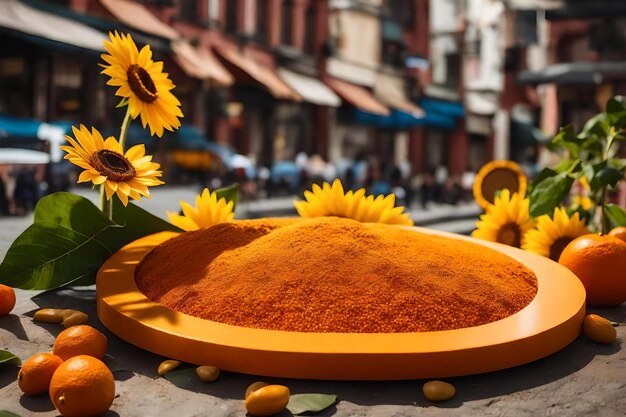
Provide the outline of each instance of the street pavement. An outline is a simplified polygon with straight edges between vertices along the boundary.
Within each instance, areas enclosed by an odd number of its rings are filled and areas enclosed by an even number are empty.
[[[422,398],[421,390],[424,380],[381,382],[316,381],[259,377],[223,371],[217,382],[208,384],[192,378],[177,386],[156,374],[157,366],[164,358],[137,348],[118,338],[103,327],[97,318],[95,307],[95,290],[88,288],[43,292],[17,290],[17,304],[12,314],[0,318],[0,349],[9,350],[24,360],[37,353],[50,350],[56,336],[63,328],[59,325],[34,322],[31,317],[37,309],[45,307],[76,308],[89,314],[89,324],[106,334],[109,344],[107,362],[114,370],[117,395],[106,417],[195,416],[224,417],[246,416],[243,400],[245,389],[251,383],[259,380],[286,385],[294,393],[324,393],[337,395],[339,403],[317,415],[321,417],[400,417],[429,416],[497,417],[506,416],[590,416],[609,417],[626,416],[626,350],[622,349],[622,342],[626,337],[626,303],[618,307],[590,310],[618,323],[618,341],[608,346],[593,343],[581,336],[561,351],[529,364],[506,370],[485,374],[445,379],[456,387],[457,395],[451,400],[437,405]],[[23,396],[16,382],[17,368],[0,367],[0,411],[7,410],[22,416],[52,417],[58,415],[46,395]],[[429,214],[416,211],[411,214],[417,221],[456,228],[469,221],[475,221],[471,205],[459,208],[433,207]],[[178,199],[192,200],[195,190],[183,188],[164,188],[154,192],[154,198],[140,203],[145,209],[165,217],[165,210],[178,210]],[[14,237],[30,224],[32,216],[21,218],[0,218],[0,259]],[[241,205],[241,215],[252,216],[261,211],[275,213],[285,209],[288,198]],[[91,199],[97,199],[96,193],[86,193]],[[282,412],[279,417],[291,416],[289,412]]]

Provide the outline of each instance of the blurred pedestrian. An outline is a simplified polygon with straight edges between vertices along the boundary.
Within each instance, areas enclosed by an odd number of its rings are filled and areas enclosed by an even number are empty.
[[[473,186],[476,176],[476,174],[472,168],[468,165],[465,170],[461,178],[462,196],[463,201],[471,201],[473,198]]]
[[[37,183],[35,180],[33,171],[28,169],[21,169],[17,172],[15,188],[13,198],[15,202],[16,214],[26,214],[33,210],[37,200],[39,192]]]
[[[423,178],[421,186],[420,193],[421,205],[423,209],[428,209],[428,203],[434,199],[435,189],[434,169],[430,168],[423,174]]]

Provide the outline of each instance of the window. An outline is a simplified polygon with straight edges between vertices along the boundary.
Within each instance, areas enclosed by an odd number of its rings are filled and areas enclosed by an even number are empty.
[[[221,20],[220,17],[220,1],[222,0],[208,0],[208,20],[211,22],[218,22]]]
[[[226,7],[226,28],[228,31],[235,32],[238,30],[238,0],[232,0],[225,3]]]
[[[282,25],[281,26],[281,43],[285,45],[292,45],[293,21],[293,0],[283,0],[281,14]]]
[[[267,39],[267,30],[268,8],[268,0],[257,0],[256,5],[256,33],[258,38],[264,41]]]
[[[446,87],[454,89],[458,88],[460,83],[461,69],[461,57],[459,53],[449,53],[445,55],[446,59],[446,79],[444,83]]]
[[[414,6],[414,1],[410,0],[387,0],[386,4],[388,13],[390,18],[395,21],[400,23],[405,26],[412,27],[414,22],[414,17],[415,13]]]
[[[311,54],[315,54],[315,22],[316,12],[315,1],[312,0],[309,5],[306,11],[305,18],[304,46],[304,52]]]

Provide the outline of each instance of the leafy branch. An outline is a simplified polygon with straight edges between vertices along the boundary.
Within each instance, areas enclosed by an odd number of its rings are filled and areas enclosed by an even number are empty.
[[[589,197],[593,204],[591,208],[573,207],[570,211],[578,211],[581,216],[590,220],[597,230],[606,233],[610,228],[626,224],[626,210],[615,205],[606,203],[607,194],[617,188],[618,184],[624,180],[626,165],[626,159],[618,157],[616,144],[626,139],[626,99],[620,95],[609,99],[605,111],[594,116],[586,123],[581,132],[575,134],[573,127],[569,125],[562,128],[547,146],[551,151],[561,153],[564,158],[556,167],[543,169],[530,186],[530,214],[535,217],[545,214],[551,214],[569,194],[575,181],[584,178],[589,185]]]

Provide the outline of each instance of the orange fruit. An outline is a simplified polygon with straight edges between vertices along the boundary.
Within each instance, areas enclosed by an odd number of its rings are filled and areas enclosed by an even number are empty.
[[[55,371],[64,362],[61,358],[51,353],[39,353],[28,359],[23,365],[18,374],[18,384],[21,390],[26,394],[36,394],[48,392],[51,379]]]
[[[584,286],[587,294],[587,305],[603,305],[608,306],[620,304],[626,300],[626,243],[614,236],[603,236],[595,234],[588,234],[579,237],[570,242],[563,251],[559,259],[559,263],[569,268],[580,279]]]
[[[89,355],[79,355],[69,359],[59,366],[54,374],[50,383],[49,394],[54,405],[63,417],[95,416],[105,413],[111,405],[115,396],[115,385],[112,373],[103,362]]]
[[[0,316],[8,315],[14,307],[16,303],[16,298],[14,290],[10,287],[2,284],[0,284]]]
[[[617,334],[616,330],[608,320],[600,316],[593,314],[589,314],[584,318],[583,325],[583,333],[591,340],[598,343],[608,344],[612,343],[616,340]]]
[[[626,226],[619,226],[614,228],[607,234],[610,236],[616,237],[626,242]]]
[[[53,348],[53,353],[62,359],[67,360],[72,357],[80,355],[89,355],[99,359],[103,358],[106,353],[107,347],[107,341],[106,336],[91,326],[85,325],[77,325],[64,330],[56,338]]]

